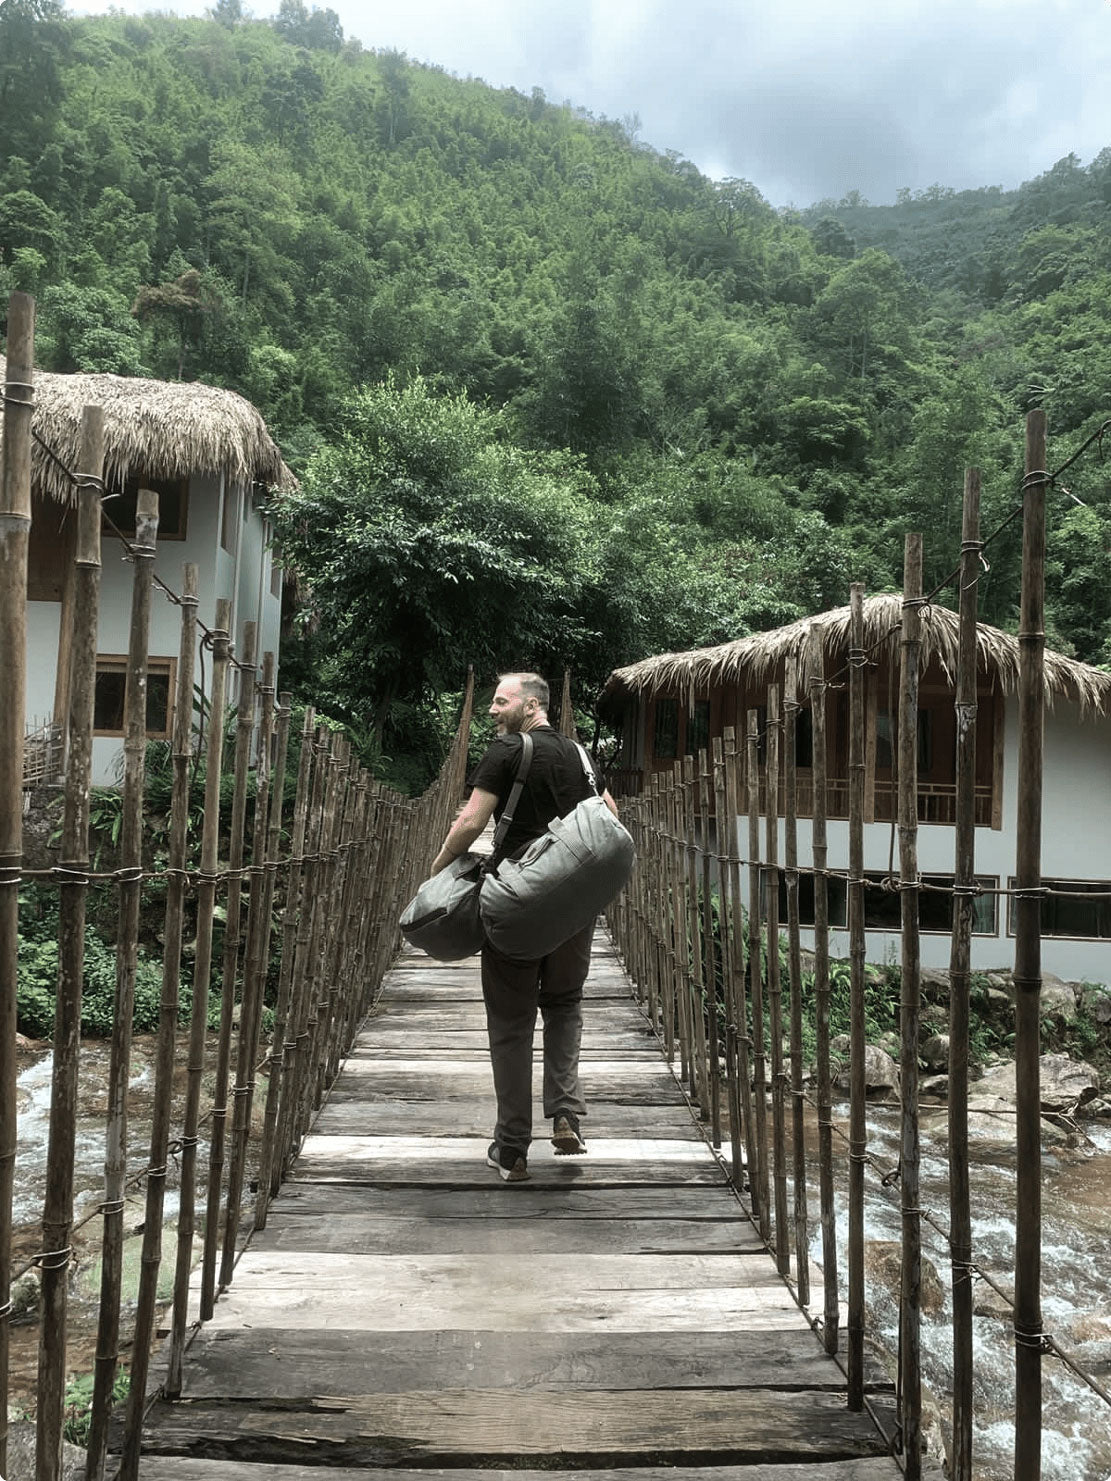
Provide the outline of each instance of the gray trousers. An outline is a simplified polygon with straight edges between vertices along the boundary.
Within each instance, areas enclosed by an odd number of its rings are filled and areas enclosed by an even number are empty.
[[[586,1112],[579,1081],[583,986],[589,970],[593,922],[544,958],[528,962],[509,958],[487,943],[481,952],[482,982],[497,1108],[494,1140],[499,1147],[510,1147],[527,1153],[532,1137],[533,1038],[538,1008],[543,1022],[543,1112],[548,1119],[568,1110],[581,1118]]]

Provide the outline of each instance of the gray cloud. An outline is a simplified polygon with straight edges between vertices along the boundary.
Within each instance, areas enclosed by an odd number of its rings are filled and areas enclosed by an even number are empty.
[[[419,60],[526,92],[539,86],[550,98],[618,119],[639,115],[643,139],[660,150],[674,149],[714,175],[748,177],[772,202],[803,204],[856,189],[876,202],[890,201],[899,187],[1017,185],[1073,150],[1086,161],[1111,142],[1111,3],[1107,0],[750,0],[405,0],[331,0],[347,32],[370,47],[394,47]],[[183,0],[178,11],[201,14],[204,0]],[[77,0],[76,11],[103,8],[92,0]],[[126,0],[125,10],[152,8],[141,0]],[[261,0],[256,13],[277,9]]]

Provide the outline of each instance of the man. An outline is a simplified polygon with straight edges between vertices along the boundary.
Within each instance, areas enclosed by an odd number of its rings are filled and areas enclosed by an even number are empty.
[[[528,1179],[527,1161],[532,1135],[532,1046],[538,1008],[543,1021],[543,1104],[545,1117],[552,1119],[552,1142],[558,1154],[572,1155],[586,1152],[580,1122],[586,1112],[579,1081],[583,986],[588,975],[593,922],[542,959],[525,961],[508,958],[487,942],[482,949],[482,981],[498,1116],[486,1160],[505,1182],[518,1183]],[[593,793],[577,745],[552,729],[547,716],[549,685],[536,673],[510,673],[500,677],[490,708],[499,732],[470,777],[472,790],[431,866],[434,875],[471,847],[493,816],[500,818],[516,776],[522,750],[521,733],[529,733],[534,744],[531,765],[502,849],[502,857],[518,857],[532,840],[542,835],[553,818],[564,816]],[[617,808],[607,791],[603,798],[616,817]]]

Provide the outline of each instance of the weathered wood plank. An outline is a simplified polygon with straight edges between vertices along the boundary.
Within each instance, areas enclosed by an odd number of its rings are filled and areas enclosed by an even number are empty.
[[[447,1124],[439,1102],[392,1101],[351,1091],[349,1086],[335,1089],[313,1125],[316,1134],[431,1135],[490,1138],[495,1110],[492,1092],[485,1095],[454,1099]],[[658,1105],[647,1115],[644,1108],[612,1102],[600,1102],[591,1096],[588,1115],[582,1124],[585,1138],[618,1135],[622,1138],[702,1141],[702,1133],[686,1105]],[[534,1123],[539,1141],[551,1130],[538,1103],[534,1108]]]
[[[526,1470],[431,1468],[418,1470],[313,1466],[187,1458],[160,1455],[140,1465],[140,1481],[325,1481],[332,1477],[350,1481],[632,1481],[628,1469]],[[683,1481],[898,1481],[902,1474],[893,1459],[876,1457],[798,1465],[692,1466],[682,1468]],[[677,1481],[674,1468],[638,1467],[634,1481]]]
[[[508,1234],[503,1220],[391,1218],[362,1213],[331,1213],[285,1218],[272,1213],[265,1230],[253,1236],[252,1248],[262,1252],[347,1253],[354,1255],[405,1253],[488,1253],[500,1250],[509,1242],[516,1253],[551,1257],[581,1253],[619,1252],[624,1254],[707,1253],[764,1253],[758,1233],[739,1219],[715,1222],[665,1219],[519,1220]]]
[[[327,1396],[299,1411],[275,1404],[271,1409],[203,1402],[164,1406],[143,1445],[153,1453],[203,1445],[206,1455],[275,1460],[303,1450],[321,1460],[390,1466],[496,1464],[499,1458],[541,1458],[578,1466],[764,1461],[781,1463],[883,1454],[883,1443],[865,1415],[848,1411],[841,1395],[707,1389],[577,1392],[572,1407],[564,1393],[443,1389],[390,1395]]]
[[[402,1392],[420,1387],[571,1390],[603,1387],[614,1390],[666,1387],[744,1387],[843,1392],[844,1378],[825,1356],[809,1331],[751,1332],[522,1333],[485,1330],[409,1331],[377,1334],[372,1344],[353,1342],[349,1333],[319,1330],[290,1331],[280,1326],[233,1330],[201,1329],[190,1350],[186,1398],[250,1400],[261,1395],[285,1399],[321,1394]]]
[[[503,1331],[682,1330],[804,1330],[808,1324],[766,1257],[720,1255],[628,1256],[573,1255],[549,1262],[540,1281],[534,1256],[516,1256],[508,1246],[496,1255],[357,1256],[317,1254],[309,1265],[292,1254],[247,1250],[238,1262],[233,1286],[221,1296],[213,1322],[215,1330],[253,1322],[295,1330],[328,1327],[355,1332],[486,1328]]]
[[[742,1207],[727,1186],[668,1187],[662,1195],[659,1187],[601,1188],[585,1184],[545,1185],[532,1182],[510,1188],[493,1179],[487,1186],[464,1189],[427,1188],[399,1185],[382,1187],[291,1181],[285,1184],[270,1217],[306,1215],[313,1217],[367,1212],[392,1217],[410,1215],[423,1219],[450,1218],[464,1220],[535,1222],[547,1226],[567,1220],[626,1217],[715,1221],[744,1219]]]

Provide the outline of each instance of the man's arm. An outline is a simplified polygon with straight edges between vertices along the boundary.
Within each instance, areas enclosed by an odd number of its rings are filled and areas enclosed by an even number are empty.
[[[497,795],[479,788],[475,788],[457,816],[431,866],[430,874],[435,875],[444,869],[455,858],[465,853],[483,832],[492,816],[498,800]]]
[[[618,807],[614,799],[607,789],[604,789],[601,795],[604,802],[615,818],[619,817]]]

